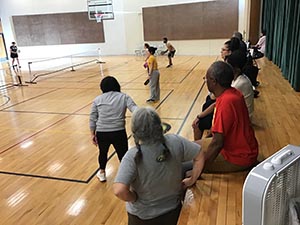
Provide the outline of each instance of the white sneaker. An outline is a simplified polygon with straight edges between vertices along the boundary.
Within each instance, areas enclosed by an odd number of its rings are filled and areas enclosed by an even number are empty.
[[[100,173],[100,170],[99,170],[96,175],[101,182],[105,182],[106,180],[106,175],[104,171],[104,173]]]

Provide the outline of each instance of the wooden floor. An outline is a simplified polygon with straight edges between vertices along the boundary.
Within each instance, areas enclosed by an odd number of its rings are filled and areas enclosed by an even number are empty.
[[[99,93],[99,82],[103,75],[114,75],[122,85],[122,91],[129,94],[139,106],[149,105],[145,101],[149,96],[149,87],[143,85],[146,73],[142,66],[144,58],[129,56],[115,56],[113,57],[104,57],[106,64],[98,64],[94,63],[76,68],[75,72],[65,71],[37,79],[37,83],[24,87],[0,88],[0,190],[0,212],[1,224],[10,225],[19,224],[23,225],[42,224],[48,225],[67,224],[95,224],[116,225],[127,224],[125,204],[113,196],[111,188],[119,163],[113,149],[109,149],[111,157],[107,167],[108,182],[100,183],[95,176],[98,166],[97,161],[98,149],[91,144],[88,124],[91,102]],[[261,84],[258,89],[262,93],[255,101],[254,126],[260,149],[260,158],[266,158],[287,144],[300,145],[300,93],[294,92],[286,80],[282,77],[279,69],[265,58],[258,62],[261,69],[259,77]],[[208,89],[202,79],[208,67],[218,57],[178,56],[174,57],[174,67],[166,69],[167,58],[159,56],[158,60],[161,76],[161,101],[151,105],[156,108],[162,119],[172,125],[171,132],[179,134],[192,140],[191,123],[200,110]],[[240,225],[242,220],[242,185],[247,173],[206,175],[193,187],[189,189],[178,225]],[[130,136],[130,122],[131,114],[127,113],[127,131]],[[28,74],[24,70],[22,74],[23,80],[29,80]],[[8,75],[3,75],[2,81],[12,82]],[[133,145],[132,137],[128,142]]]

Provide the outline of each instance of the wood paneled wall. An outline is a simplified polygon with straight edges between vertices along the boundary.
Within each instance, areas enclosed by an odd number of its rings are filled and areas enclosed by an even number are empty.
[[[88,19],[88,12],[75,12],[73,13],[45,14],[36,15],[32,15],[14,16],[12,18],[17,42],[19,46],[27,46],[50,45],[70,44],[93,43],[98,43],[105,42],[104,36],[103,23],[97,23]]]
[[[238,30],[238,0],[219,0],[221,1],[204,2],[163,6],[143,8],[143,16],[144,38],[145,41],[155,41],[160,40],[165,36],[172,40],[187,40],[210,39],[228,38],[232,36],[233,31]]]

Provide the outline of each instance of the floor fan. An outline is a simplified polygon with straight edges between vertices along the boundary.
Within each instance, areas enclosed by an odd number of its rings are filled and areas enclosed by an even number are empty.
[[[300,197],[300,147],[298,146],[288,145],[262,162],[250,171],[245,181],[243,189],[243,213],[242,217],[243,225],[284,225],[299,224],[297,223],[293,223],[290,215],[292,210],[288,209],[295,206],[289,204]]]

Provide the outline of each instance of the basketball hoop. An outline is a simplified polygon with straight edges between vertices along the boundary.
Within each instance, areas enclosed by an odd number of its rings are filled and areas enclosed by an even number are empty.
[[[97,23],[101,23],[102,21],[102,17],[103,19],[104,14],[102,14],[96,13],[95,15],[96,21]]]

